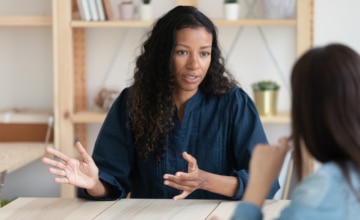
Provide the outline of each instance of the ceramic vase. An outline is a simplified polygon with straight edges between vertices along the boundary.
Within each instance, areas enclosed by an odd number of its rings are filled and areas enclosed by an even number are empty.
[[[239,3],[226,3],[228,4],[224,4],[224,11],[225,19],[228,20],[237,20],[239,17]]]
[[[152,13],[153,8],[151,4],[144,4],[140,5],[140,19],[143,20],[152,20],[153,16],[153,11]]]
[[[135,5],[131,3],[120,3],[119,6],[120,18],[123,20],[132,20],[134,19],[135,11]]]

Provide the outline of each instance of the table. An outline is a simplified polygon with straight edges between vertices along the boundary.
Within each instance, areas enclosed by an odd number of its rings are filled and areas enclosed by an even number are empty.
[[[264,220],[273,220],[277,218],[280,214],[281,210],[287,206],[290,202],[290,200],[266,200],[265,204],[262,210],[264,214]],[[218,207],[211,213],[209,217],[211,217],[216,216],[220,218],[220,220],[230,219],[232,215],[232,214],[236,207],[238,203],[239,202],[229,201],[221,201]]]
[[[92,201],[75,198],[19,198],[0,209],[0,219],[33,219],[40,220],[57,219],[61,220],[95,219],[99,220],[104,219],[124,219],[128,220],[159,219],[174,219],[189,220],[210,219],[215,216],[222,220],[229,219],[238,202],[234,201],[208,200],[179,200],[177,201],[169,199],[125,199],[113,201]],[[263,210],[265,219],[272,219],[277,216],[283,208],[289,204],[290,200],[267,200]]]

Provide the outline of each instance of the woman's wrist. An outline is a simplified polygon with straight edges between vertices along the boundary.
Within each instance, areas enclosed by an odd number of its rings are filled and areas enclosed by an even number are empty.
[[[215,193],[223,195],[228,197],[232,197],[236,195],[237,190],[239,187],[239,183],[237,178],[233,176],[225,176],[211,173],[204,171],[201,170],[200,174],[201,184],[201,189]]]
[[[252,203],[259,207],[260,208],[262,207],[264,202],[267,197],[269,189],[268,191],[267,187],[262,184],[258,184],[250,180],[247,185],[242,201]]]
[[[106,197],[108,193],[107,187],[106,187],[105,183],[104,183],[99,179],[98,178],[93,187],[85,189],[90,196],[95,197]]]

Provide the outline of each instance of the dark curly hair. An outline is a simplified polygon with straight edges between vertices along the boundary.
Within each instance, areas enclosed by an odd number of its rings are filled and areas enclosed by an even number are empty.
[[[172,56],[174,49],[176,31],[185,28],[195,28],[204,27],[212,36],[212,43],[211,62],[205,78],[200,85],[200,89],[211,94],[220,95],[225,93],[238,84],[233,76],[225,69],[224,62],[219,46],[217,36],[217,30],[211,20],[197,9],[191,6],[177,6],[162,17],[154,24],[153,28],[148,34],[148,38],[143,44],[141,50],[141,54],[137,57],[133,84],[129,90],[128,105],[129,103],[130,126],[134,136],[134,143],[136,150],[140,156],[147,158],[150,154],[154,155],[159,162],[162,159],[166,151],[166,135],[174,126],[173,120],[175,108],[176,108],[172,98],[175,87]]]

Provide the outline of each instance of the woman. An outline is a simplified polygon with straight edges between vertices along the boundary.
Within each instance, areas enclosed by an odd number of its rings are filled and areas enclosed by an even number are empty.
[[[143,45],[141,55],[137,58],[133,85],[122,92],[111,108],[98,135],[92,158],[85,151],[80,143],[75,144],[83,160],[78,161],[50,148],[46,150],[61,159],[61,163],[44,157],[44,163],[51,165],[50,172],[59,176],[55,180],[60,183],[67,183],[80,187],[79,196],[91,199],[110,199],[125,198],[130,191],[133,198],[216,199],[240,199],[247,184],[248,176],[248,165],[253,148],[256,143],[268,143],[254,104],[246,93],[239,87],[231,74],[225,70],[224,63],[218,43],[216,28],[209,18],[192,6],[177,6],[158,20]],[[273,196],[280,186],[276,180],[268,197]]]
[[[305,147],[315,159],[322,163],[318,171],[308,177],[297,187],[292,195],[291,203],[281,214],[280,219],[290,219],[294,220],[301,219],[354,220],[360,218],[360,104],[360,56],[353,50],[345,45],[337,44],[333,44],[313,49],[304,54],[297,62],[292,71],[291,81],[292,89],[292,138],[294,150],[294,162],[298,179],[302,179],[302,167],[301,146]],[[262,219],[261,209],[272,181],[277,175],[280,169],[289,144],[287,139],[281,139],[279,147],[267,147],[261,144],[255,148],[250,165],[251,177],[243,199],[244,203],[239,204],[232,219]]]

